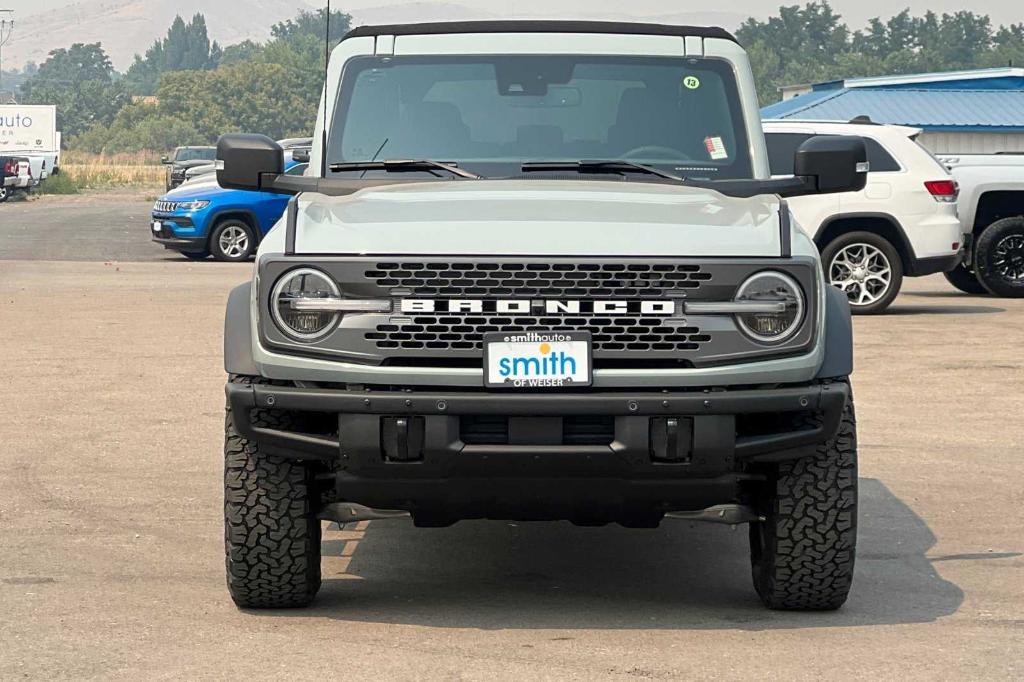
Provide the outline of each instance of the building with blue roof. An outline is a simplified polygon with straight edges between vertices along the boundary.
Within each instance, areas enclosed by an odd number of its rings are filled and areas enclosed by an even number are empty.
[[[998,68],[966,71],[851,79],[808,85],[789,86],[782,89],[783,101],[763,108],[762,115],[764,119],[817,120],[848,120],[865,115],[875,122],[898,124],[922,129],[921,142],[935,153],[979,153],[1024,152],[1024,68]]]

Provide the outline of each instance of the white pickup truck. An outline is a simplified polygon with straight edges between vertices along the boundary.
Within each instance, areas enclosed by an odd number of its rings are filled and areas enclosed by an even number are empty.
[[[957,269],[946,274],[947,279],[957,288],[968,293],[990,293],[998,296],[1015,298],[1024,297],[1024,154],[996,154],[992,155],[964,155],[939,157],[960,185],[960,193],[958,203],[959,213],[965,232],[972,235],[971,257]]]
[[[16,155],[1,155],[0,160],[0,203],[5,203],[16,191],[27,191],[31,185],[33,176],[31,172],[30,160],[26,156]]]

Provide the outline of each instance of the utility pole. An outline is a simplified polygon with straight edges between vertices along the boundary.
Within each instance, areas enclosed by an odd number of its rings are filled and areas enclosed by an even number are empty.
[[[10,41],[14,26],[13,9],[0,9],[0,93],[2,93],[3,64],[2,55],[3,47]]]

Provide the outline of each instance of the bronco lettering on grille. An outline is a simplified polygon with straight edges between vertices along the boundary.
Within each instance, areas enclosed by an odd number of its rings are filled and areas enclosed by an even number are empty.
[[[485,299],[484,299],[402,299],[401,304],[401,312],[410,314],[419,313],[481,314],[486,313],[509,314],[530,314],[539,310],[550,315],[568,314],[573,315],[585,314],[620,315],[638,314],[650,316],[673,316],[676,312],[675,300],[636,300],[632,301],[576,300]]]

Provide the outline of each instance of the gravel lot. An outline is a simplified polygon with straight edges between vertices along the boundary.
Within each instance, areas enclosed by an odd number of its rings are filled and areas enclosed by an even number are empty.
[[[46,196],[25,200],[13,200],[0,206],[0,260],[104,261],[108,260],[142,262],[186,259],[151,242],[149,222],[153,203],[162,192],[158,190],[117,190],[66,196]]]
[[[827,614],[781,614],[762,610],[750,584],[745,531],[672,521],[653,531],[576,528],[566,524],[464,523],[442,530],[416,530],[406,521],[375,522],[326,536],[325,585],[315,608],[306,611],[243,613],[233,607],[224,588],[221,510],[223,391],[220,344],[223,306],[230,287],[249,278],[250,266],[182,262],[148,242],[146,200],[86,197],[0,206],[0,355],[0,535],[0,678],[304,678],[393,679],[817,678],[1018,679],[1024,677],[1024,425],[1024,302],[962,296],[938,278],[910,280],[890,316],[857,319],[857,400],[861,446],[861,540],[854,593],[844,610]]]

